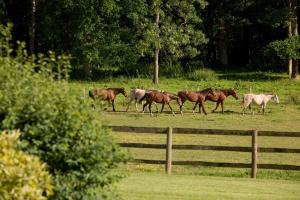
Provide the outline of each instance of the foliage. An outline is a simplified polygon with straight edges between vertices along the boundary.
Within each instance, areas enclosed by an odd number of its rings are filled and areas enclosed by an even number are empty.
[[[53,194],[53,188],[51,178],[49,173],[46,169],[46,165],[40,161],[38,157],[31,155],[29,155],[17,149],[19,141],[20,132],[16,131],[11,131],[13,132],[9,134],[3,131],[0,135],[0,199],[15,199],[38,200],[45,200]]]
[[[112,171],[117,167],[118,163],[123,161],[124,156],[120,151],[117,145],[113,142],[107,129],[103,128],[99,120],[95,120],[90,105],[77,95],[76,91],[71,89],[66,81],[67,77],[66,73],[69,68],[69,61],[68,56],[55,56],[52,52],[49,57],[40,55],[34,58],[28,57],[23,47],[22,43],[20,43],[15,57],[2,54],[0,61],[0,129],[19,129],[25,133],[22,137],[22,148],[29,153],[39,156],[41,160],[47,163],[56,187],[52,199],[91,199],[94,194],[89,191],[99,188],[104,192],[96,195],[100,196],[108,191],[109,185],[117,180],[119,176]],[[8,40],[1,34],[1,49],[8,49],[10,53],[12,50],[3,42]],[[1,27],[1,32],[9,36],[9,28]]]
[[[161,48],[159,61],[163,71],[165,66],[181,67],[175,69],[174,76],[183,71],[195,60],[204,62],[206,67],[213,63],[215,68],[229,69],[236,67],[259,70],[269,70],[278,69],[285,70],[285,66],[282,61],[266,62],[262,49],[271,42],[287,37],[287,24],[295,17],[296,9],[289,8],[289,1],[276,1],[272,0],[258,1],[248,0],[224,1],[214,0],[207,1],[201,0],[174,0],[170,1],[154,0],[149,1],[141,0],[62,0],[58,1],[37,1],[35,32],[35,50],[45,52],[51,50],[59,53],[66,52],[73,54],[72,61],[73,77],[86,78],[82,72],[86,67],[86,73],[91,72],[88,77],[98,79],[112,74],[101,71],[103,69],[117,68],[119,73],[130,77],[140,75],[139,73],[152,71],[153,56],[155,47]],[[15,25],[14,31],[15,41],[20,40],[29,41],[30,33],[32,8],[29,0],[15,0],[13,1],[0,1],[0,20],[5,21],[12,21]],[[156,26],[155,19],[156,12],[160,14],[160,24]],[[171,77],[169,68],[165,68],[166,74]],[[228,59],[228,66],[221,65],[226,63]]]
[[[210,81],[217,80],[218,78],[217,74],[212,70],[208,68],[203,68],[199,69],[189,73],[186,74],[188,75],[186,75],[189,80],[198,81]]]
[[[265,51],[266,54],[276,55],[285,60],[290,59],[296,59],[294,60],[300,59],[300,36],[293,36],[283,40],[278,40],[273,42],[268,45]]]
[[[72,62],[77,68],[88,65],[91,70],[101,67],[114,66],[122,66],[123,63],[130,60],[133,56],[127,56],[132,54],[131,49],[120,41],[120,36],[119,32],[122,33],[119,27],[119,17],[120,7],[117,0],[90,0],[86,1],[76,0],[63,0],[59,1],[39,1],[38,18],[40,19],[37,23],[37,29],[40,30],[37,34],[37,38],[44,47],[53,49],[60,52],[70,52],[73,56]],[[61,27],[64,27],[64,31],[61,31]],[[60,19],[65,19],[65,21]]]

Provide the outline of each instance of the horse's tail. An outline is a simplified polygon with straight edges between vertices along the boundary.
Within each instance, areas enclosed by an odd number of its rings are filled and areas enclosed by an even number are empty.
[[[243,109],[244,108],[246,104],[245,95],[244,95],[242,99],[241,105]]]
[[[139,100],[139,104],[140,103],[145,99],[148,94],[149,93],[145,93],[145,95]]]
[[[95,98],[94,95],[94,94],[90,89],[89,91],[89,98],[90,96],[93,100]]]
[[[182,104],[184,98],[185,100],[185,97],[183,93],[182,92],[178,92],[177,95],[178,99],[177,97],[177,103],[180,107]]]

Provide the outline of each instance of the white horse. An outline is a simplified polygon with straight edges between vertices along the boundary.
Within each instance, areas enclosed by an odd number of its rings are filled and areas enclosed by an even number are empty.
[[[132,89],[130,92],[130,99],[128,103],[128,105],[126,111],[127,112],[131,103],[134,101],[135,101],[135,106],[137,112],[138,110],[137,103],[141,101],[145,95],[147,93],[152,91],[156,91],[155,90],[151,90],[137,89]],[[156,107],[157,111],[158,111],[157,105],[155,103]]]
[[[243,109],[243,114],[244,114],[247,107],[249,107],[251,110],[251,103],[254,103],[261,106],[263,111],[263,114],[265,114],[265,109],[268,102],[269,101],[271,100],[275,102],[275,103],[279,103],[279,100],[277,95],[269,94],[244,94],[242,105]]]

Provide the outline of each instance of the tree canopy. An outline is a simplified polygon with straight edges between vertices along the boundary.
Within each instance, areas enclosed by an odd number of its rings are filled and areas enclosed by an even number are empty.
[[[85,78],[99,78],[104,70],[109,70],[129,76],[144,75],[155,75],[158,71],[158,65],[160,75],[169,76],[177,76],[183,73],[196,70],[204,66],[216,69],[227,69],[238,68],[244,70],[268,70],[281,71],[286,70],[286,65],[278,59],[275,64],[264,56],[264,49],[273,41],[286,39],[290,34],[297,36],[299,12],[297,0],[268,1],[238,0],[233,1],[225,0],[220,1],[212,0],[208,1],[200,0],[173,0],[169,1],[155,0],[90,0],[86,1],[76,0],[47,1],[43,0],[5,0],[0,2],[0,19],[4,22],[11,21],[14,25],[13,33],[15,40],[26,41],[28,50],[33,47],[29,44],[33,42],[35,52],[52,50],[56,52],[66,52],[72,54],[72,77],[77,78],[85,74]]]

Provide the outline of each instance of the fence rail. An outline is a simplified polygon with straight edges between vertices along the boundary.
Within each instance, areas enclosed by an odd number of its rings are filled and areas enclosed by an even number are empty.
[[[121,147],[136,148],[166,149],[166,160],[156,160],[136,159],[132,162],[151,164],[165,164],[166,173],[171,174],[172,169],[172,165],[184,165],[205,166],[222,167],[245,168],[252,168],[251,178],[256,178],[257,168],[264,169],[271,169],[294,170],[300,170],[300,166],[294,165],[270,164],[257,164],[257,156],[258,152],[269,153],[300,153],[300,149],[288,148],[280,148],[258,147],[257,140],[257,136],[278,137],[300,137],[300,132],[284,132],[268,131],[246,130],[231,130],[209,129],[180,128],[174,128],[170,127],[166,128],[148,127],[113,126],[109,126],[113,131],[120,132],[148,133],[165,134],[167,135],[166,144],[127,143],[119,143]],[[247,152],[251,152],[252,160],[251,158],[251,163],[234,163],[216,162],[194,161],[172,161],[172,149],[179,150],[203,150],[226,151]],[[184,134],[217,135],[249,136],[252,138],[252,143],[251,147],[233,146],[212,146],[204,145],[172,144],[172,134]]]

